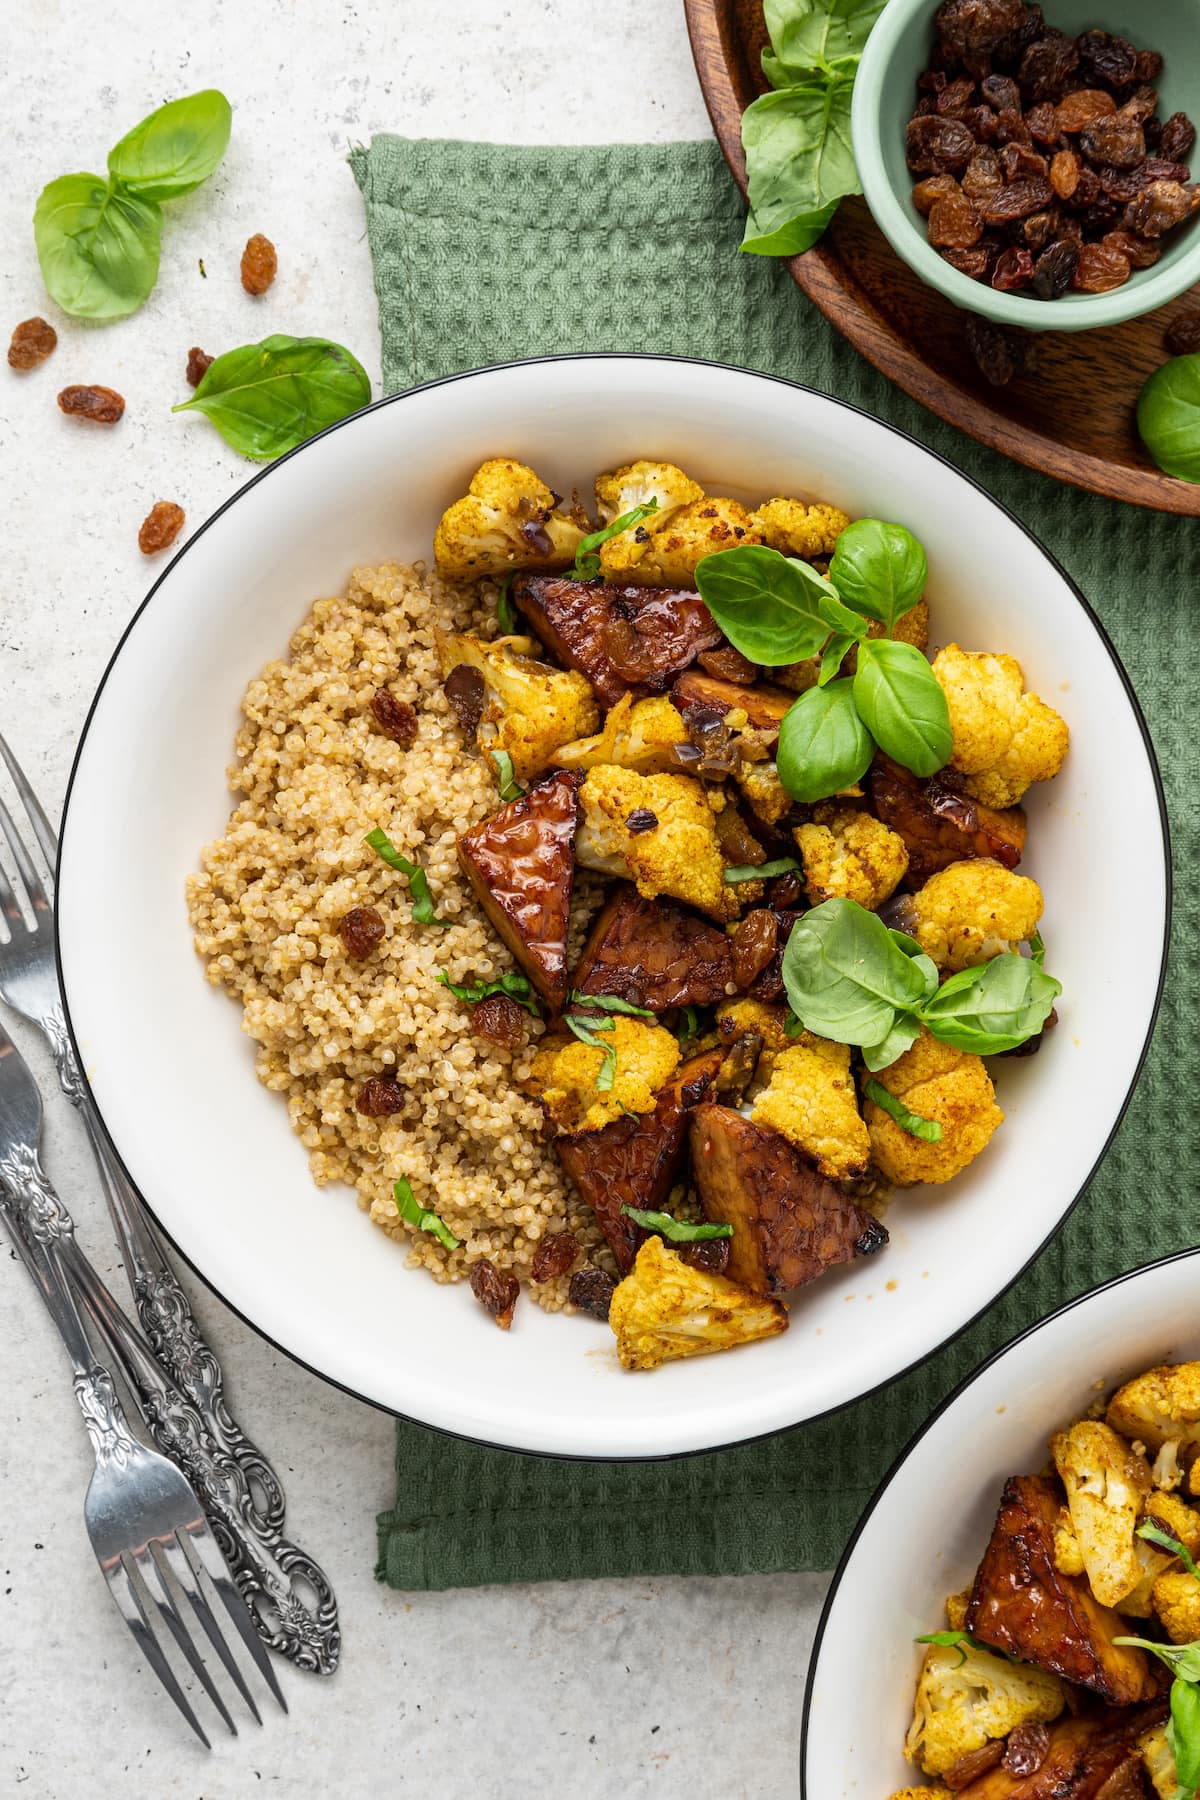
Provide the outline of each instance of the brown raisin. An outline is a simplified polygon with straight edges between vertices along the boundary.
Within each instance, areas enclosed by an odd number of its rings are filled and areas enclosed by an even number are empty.
[[[683,1262],[711,1274],[723,1274],[727,1267],[730,1254],[730,1241],[728,1237],[702,1240],[678,1246],[677,1253]]]
[[[732,945],[734,979],[739,989],[745,990],[769,963],[776,950],[778,937],[778,923],[773,913],[764,907],[749,912],[738,924],[733,934]]]
[[[1065,93],[1067,81],[1079,64],[1079,53],[1073,40],[1051,27],[1044,35],[1026,48],[1021,59],[1017,79],[1024,101],[1030,105],[1043,101],[1058,101]]]
[[[241,283],[245,291],[254,296],[260,296],[268,290],[277,275],[277,255],[273,243],[260,232],[249,237],[242,255],[240,267]]]
[[[8,363],[13,369],[24,371],[38,366],[50,356],[57,344],[57,335],[53,327],[39,315],[19,323],[14,329],[8,351]]]
[[[1023,335],[972,314],[966,322],[966,339],[973,358],[981,372],[991,385],[998,387],[1006,385],[1025,368],[1028,347]]]
[[[215,359],[196,345],[189,350],[186,368],[186,381],[195,389]]]
[[[630,833],[637,835],[656,829],[659,823],[657,815],[650,808],[636,808],[626,817],[626,826]]]
[[[975,200],[1004,185],[998,153],[989,147],[981,147],[973,155],[962,178],[962,191]],[[948,176],[934,179],[949,180]]]
[[[1104,247],[1113,249],[1125,255],[1135,270],[1153,266],[1162,254],[1160,246],[1123,229],[1108,232],[1101,241]]]
[[[999,153],[1001,172],[1006,183],[1011,183],[1026,176],[1046,178],[1049,166],[1047,159],[1029,145],[1012,142],[1003,147]]]
[[[1098,172],[1103,192],[1109,197],[1125,204],[1157,180],[1186,182],[1189,172],[1187,164],[1169,161],[1158,157],[1147,157],[1141,164],[1129,169],[1102,167]]]
[[[1116,104],[1110,93],[1100,89],[1082,88],[1065,95],[1055,108],[1059,133],[1076,134],[1100,118],[1113,115],[1116,111]]]
[[[1118,115],[1142,126],[1156,113],[1159,97],[1156,89],[1149,86],[1138,86],[1119,109]]]
[[[1009,248],[1000,255],[991,273],[991,285],[995,290],[1004,292],[1018,290],[1031,284],[1034,271],[1033,257],[1028,249]]]
[[[1019,112],[1021,105],[1020,94],[1016,82],[1007,76],[999,74],[990,74],[980,84],[983,97],[990,107],[998,113],[1002,111]]]
[[[1107,292],[1121,285],[1130,278],[1131,268],[1128,258],[1115,249],[1108,248],[1101,244],[1086,243],[1079,248],[1077,265],[1072,280],[1073,287],[1082,292],[1091,293]]]
[[[1078,214],[1083,231],[1085,241],[1094,241],[1101,238],[1118,223],[1121,212],[1120,204],[1105,196]]]
[[[931,244],[941,247],[968,248],[977,243],[982,234],[983,226],[975,206],[965,195],[938,199],[930,212],[928,224],[928,237]]]
[[[1140,83],[1154,82],[1161,74],[1163,67],[1163,58],[1160,52],[1152,50],[1140,50],[1136,54],[1135,79]]]
[[[394,1079],[375,1076],[368,1079],[359,1090],[355,1103],[357,1111],[364,1116],[376,1118],[397,1114],[402,1110],[404,1102],[403,1091]]]
[[[1046,247],[1035,263],[1032,287],[1040,299],[1051,300],[1058,298],[1070,288],[1080,256],[1080,247],[1059,239]]]
[[[1031,144],[1032,138],[1023,114],[1019,111],[1011,112],[1007,110],[997,115],[995,134],[995,141],[1001,145],[1011,142]]]
[[[962,120],[969,109],[974,97],[974,83],[965,77],[946,84],[938,94],[936,100],[936,112],[940,116]]]
[[[473,742],[485,702],[485,686],[481,672],[467,664],[458,664],[444,680],[443,690],[456,716],[463,739]]]
[[[540,1240],[532,1260],[531,1279],[538,1284],[560,1278],[570,1270],[578,1254],[578,1244],[575,1235],[570,1230],[548,1235]]]
[[[1054,146],[1061,134],[1058,118],[1058,110],[1052,102],[1043,101],[1031,108],[1025,119],[1034,142],[1047,146]]]
[[[1194,354],[1200,352],[1200,312],[1195,311],[1179,315],[1169,326],[1165,334],[1165,347],[1171,356]]]
[[[1126,206],[1122,222],[1123,228],[1143,237],[1157,238],[1176,226],[1200,205],[1200,189],[1184,187],[1181,183],[1157,179]]]
[[[144,555],[152,555],[164,550],[174,543],[185,522],[185,512],[177,503],[166,501],[157,501],[139,527],[138,538],[139,548]]]
[[[1083,243],[1083,230],[1078,217],[1068,214],[1060,215],[1058,226],[1058,235],[1060,239],[1078,246]]]
[[[1064,150],[1056,153],[1050,166],[1050,182],[1055,193],[1059,198],[1068,199],[1073,195],[1078,184],[1082,165],[1077,155],[1072,150]]]
[[[493,994],[476,1003],[471,1009],[471,1024],[474,1034],[501,1048],[515,1050],[523,1046],[527,1040],[526,1014],[523,1008],[507,994]]]
[[[568,1291],[569,1303],[574,1307],[602,1321],[608,1321],[611,1299],[617,1284],[613,1277],[603,1270],[589,1266],[577,1271],[572,1275]]]
[[[1081,163],[1075,188],[1067,202],[1073,210],[1081,211],[1100,199],[1103,191],[1097,172],[1088,165]]]
[[[1145,159],[1146,147],[1141,124],[1117,112],[1110,116],[1097,119],[1083,128],[1079,135],[1080,150],[1094,163],[1112,165],[1119,168],[1131,168]]]
[[[912,199],[917,211],[924,216],[928,216],[935,202],[941,199],[957,197],[964,191],[952,176],[945,174],[926,177],[912,187]]]
[[[370,702],[371,710],[380,732],[406,750],[411,748],[418,736],[418,719],[414,709],[409,703],[399,700],[386,686],[376,689]]]
[[[982,245],[967,249],[946,248],[940,251],[943,260],[973,279],[979,280],[985,277],[989,268],[989,252]]]
[[[1102,30],[1090,30],[1080,35],[1076,41],[1081,72],[1087,79],[1109,87],[1121,87],[1137,78],[1137,52],[1128,41]]]
[[[377,909],[369,906],[360,906],[350,909],[339,921],[338,932],[348,954],[357,960],[362,960],[371,954],[384,937],[386,929],[385,921]]]
[[[971,133],[963,123],[957,120],[936,118],[918,118],[909,121],[906,134],[906,150],[908,165],[915,173],[937,174],[957,171],[965,167],[976,147]]]
[[[987,56],[999,47],[1009,35],[1020,27],[1025,9],[1021,0],[943,0],[935,15],[934,29],[942,48],[954,57],[969,63]]]
[[[700,665],[707,673],[717,678],[745,685],[751,685],[756,681],[759,671],[757,666],[730,645],[725,645],[713,650],[701,652],[697,658]]]
[[[1057,237],[1058,216],[1056,210],[1047,211],[1032,215],[1024,221],[1021,227],[1021,236],[1025,245],[1036,254],[1046,249]]]
[[[65,388],[58,395],[58,405],[64,413],[104,424],[112,424],[120,420],[125,409],[125,402],[122,396],[110,388],[98,386],[78,385]]]
[[[803,894],[803,885],[798,873],[790,871],[773,879],[767,884],[766,897],[768,902],[772,907],[782,910],[799,907]]]
[[[967,1787],[1000,1763],[1005,1751],[1004,1740],[992,1739],[978,1749],[966,1753],[959,1757],[944,1774],[945,1785],[954,1792]]]
[[[482,1258],[471,1266],[469,1274],[470,1287],[476,1298],[501,1329],[506,1331],[510,1328],[521,1285],[515,1276],[502,1274],[490,1259]]]
[[[1054,198],[1054,192],[1048,180],[1035,177],[1029,177],[1009,183],[1006,187],[983,197],[978,205],[984,222],[989,225],[1003,225],[1018,221],[1049,206]]]
[[[1002,1766],[1007,1773],[1018,1778],[1026,1778],[1036,1774],[1045,1761],[1049,1751],[1050,1737],[1045,1725],[1040,1723],[1021,1723],[1010,1733],[1002,1759]]]
[[[968,110],[962,121],[971,132],[977,143],[988,144],[996,137],[998,124],[997,116],[988,106],[980,105]]]
[[[1196,134],[1195,127],[1185,113],[1176,111],[1163,123],[1157,150],[1164,158],[1181,162],[1187,160],[1195,144]]]

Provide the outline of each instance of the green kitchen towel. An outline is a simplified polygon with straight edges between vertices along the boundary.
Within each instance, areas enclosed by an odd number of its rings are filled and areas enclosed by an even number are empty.
[[[397,1505],[379,1519],[379,1576],[402,1590],[588,1576],[735,1573],[830,1567],[892,1457],[953,1384],[1004,1341],[1066,1299],[1123,1270],[1200,1240],[1200,1143],[1194,1098],[1200,963],[1198,783],[1200,524],[1093,498],[1022,469],[947,428],[876,373],[800,294],[781,265],[737,254],[744,208],[714,143],[539,149],[383,138],[351,159],[364,198],[380,308],[385,386],[392,391],[461,369],[552,352],[636,350],[686,354],[778,373],[832,393],[898,426],[960,466],[1018,514],[1061,560],[1100,613],[1137,687],[1155,741],[1169,797],[1178,882],[1171,969],[1151,1057],[1117,1139],[1074,1217],[1016,1287],[961,1339],[880,1394],[823,1420],[742,1449],[670,1462],[624,1465],[557,1463],[459,1443],[409,1423],[397,1426]]]

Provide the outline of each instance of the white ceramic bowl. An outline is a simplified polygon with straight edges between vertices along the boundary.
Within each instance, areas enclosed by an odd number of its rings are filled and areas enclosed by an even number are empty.
[[[810,1663],[801,1748],[801,1791],[806,1800],[876,1800],[921,1778],[901,1756],[924,1646],[913,1643],[916,1635],[944,1628],[943,1600],[971,1583],[988,1541],[1005,1479],[1043,1467],[1050,1433],[1086,1410],[1098,1394],[1159,1363],[1200,1356],[1196,1295],[1200,1274],[1200,1251],[1192,1250],[1126,1274],[1064,1307],[1004,1348],[978,1370],[925,1425],[884,1482],[858,1526],[828,1595]]]
[[[279,1346],[331,1380],[395,1412],[485,1441],[542,1452],[603,1457],[657,1456],[730,1444],[818,1415],[874,1388],[945,1342],[1007,1286],[1060,1222],[1086,1181],[1123,1109],[1153,1020],[1165,942],[1167,894],[1164,824],[1156,770],[1135,701],[1102,631],[1069,581],[1018,522],[944,461],[858,411],[783,381],[718,366],[659,358],[579,357],[520,364],[453,378],[379,404],[314,440],[246,485],[190,542],[153,588],[114,656],[85,729],[66,806],[59,886],[60,951],[71,1025],[100,1109],[120,1156],[170,1238],[223,1298]],[[258,1086],[236,1006],[207,984],[191,944],[182,888],[203,844],[223,830],[230,804],[224,781],[245,682],[281,654],[314,596],[340,590],[354,565],[428,556],[436,519],[481,459],[501,452],[528,460],[562,491],[639,454],[676,460],[715,492],[811,494],[912,527],[928,549],[936,639],[1013,651],[1036,686],[1068,716],[1075,742],[1063,776],[1032,798],[1029,868],[1046,886],[1049,963],[1066,985],[1061,1024],[1038,1057],[999,1065],[1007,1124],[974,1168],[948,1190],[908,1194],[890,1212],[891,1245],[881,1257],[827,1277],[800,1298],[786,1336],[742,1353],[677,1363],[645,1377],[620,1373],[608,1334],[591,1320],[546,1317],[527,1299],[503,1339],[465,1288],[438,1288],[368,1221],[348,1194],[315,1188],[281,1100]],[[1096,957],[1095,946],[1120,942],[1121,957]]]

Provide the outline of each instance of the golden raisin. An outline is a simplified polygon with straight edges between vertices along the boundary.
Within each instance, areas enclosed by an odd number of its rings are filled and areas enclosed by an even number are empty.
[[[215,359],[197,346],[193,346],[189,351],[186,368],[186,379],[190,386],[195,388],[199,383]]]
[[[418,722],[416,713],[411,705],[396,698],[388,688],[380,687],[375,692],[370,703],[373,716],[381,732],[406,750],[412,747],[418,735]]]
[[[39,315],[19,323],[13,332],[8,352],[9,367],[24,371],[37,366],[49,357],[57,345],[57,335],[53,327]]]
[[[526,1014],[517,1002],[507,995],[493,994],[476,1003],[471,1009],[471,1023],[474,1034],[502,1048],[516,1050],[526,1042]]]
[[[256,297],[265,293],[275,279],[277,271],[277,256],[273,243],[261,233],[257,233],[249,238],[242,255],[240,269],[242,285],[246,292]]]
[[[520,1289],[519,1282],[514,1276],[502,1274],[488,1258],[483,1258],[471,1266],[469,1277],[472,1292],[482,1305],[495,1319],[496,1324],[503,1330],[509,1330]]]
[[[1118,250],[1103,245],[1086,243],[1080,248],[1072,284],[1077,290],[1090,293],[1105,292],[1122,285],[1130,278],[1131,266],[1128,258]]]
[[[534,1282],[540,1283],[563,1276],[571,1269],[578,1253],[578,1243],[573,1233],[566,1231],[548,1235],[539,1242],[532,1261],[531,1278]]]
[[[104,424],[111,424],[120,420],[125,409],[125,402],[122,396],[110,388],[99,386],[77,385],[64,388],[58,395],[58,405],[64,413]]]
[[[338,929],[343,944],[348,954],[357,960],[366,959],[384,938],[386,927],[383,917],[374,907],[360,906],[353,908],[341,918]]]
[[[138,547],[144,555],[153,555],[169,547],[175,541],[185,522],[185,511],[174,502],[158,501],[153,506],[141,525],[138,535]]]

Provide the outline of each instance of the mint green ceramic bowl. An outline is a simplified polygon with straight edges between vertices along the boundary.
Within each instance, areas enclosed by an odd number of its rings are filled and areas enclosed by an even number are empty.
[[[852,105],[852,140],[864,194],[875,220],[894,249],[922,279],[959,306],[998,322],[1034,330],[1079,330],[1113,325],[1149,312],[1178,296],[1200,279],[1200,214],[1165,238],[1162,258],[1152,268],[1135,272],[1123,287],[1093,295],[1071,292],[1049,303],[1026,294],[999,292],[951,267],[927,241],[926,223],[910,200],[913,177],[905,162],[905,129],[915,104],[917,76],[928,66],[937,0],[889,0],[869,38],[857,72]],[[1190,0],[1044,0],[1047,23],[1071,35],[1097,27],[1125,36],[1141,48],[1158,50],[1165,59],[1158,85],[1161,119],[1180,109],[1200,125],[1200,5]]]

